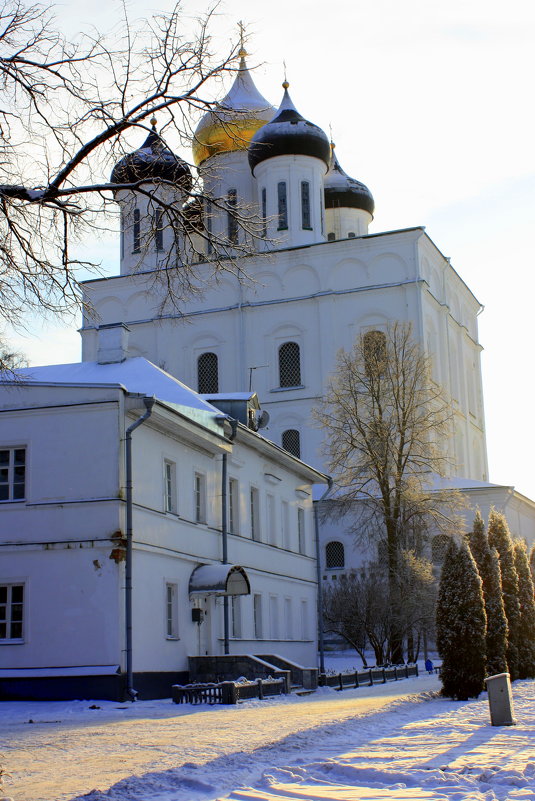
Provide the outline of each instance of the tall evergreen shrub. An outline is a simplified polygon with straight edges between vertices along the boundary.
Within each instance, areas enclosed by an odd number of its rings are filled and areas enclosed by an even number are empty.
[[[486,670],[488,676],[508,671],[506,656],[508,630],[502,595],[501,577],[498,554],[494,548],[490,548],[483,519],[478,509],[475,517],[472,531],[469,535],[469,545],[482,581],[487,621],[486,644]]]
[[[520,627],[518,643],[519,660],[518,665],[518,678],[522,679],[529,678],[535,678],[535,611],[534,588],[530,570],[526,545],[523,540],[515,539],[514,544],[515,565],[518,577],[519,589],[518,596],[520,607]]]
[[[511,681],[519,678],[519,657],[520,613],[518,579],[515,564],[514,547],[505,516],[492,508],[489,516],[488,533],[489,545],[498,551],[502,585],[502,593],[504,606],[508,627],[508,639],[506,655]]]
[[[532,578],[532,579],[535,583],[535,543],[532,547],[530,554],[530,567]]]
[[[477,697],[483,689],[486,663],[485,652],[486,618],[481,580],[474,560],[466,543],[462,542],[458,547],[452,539],[448,547],[443,565],[439,590],[436,621],[437,639],[437,647],[442,660],[442,694],[457,700],[466,700],[470,697]]]

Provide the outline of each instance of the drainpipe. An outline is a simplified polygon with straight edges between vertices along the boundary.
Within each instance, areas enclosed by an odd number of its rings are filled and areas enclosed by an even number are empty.
[[[133,503],[132,496],[132,432],[145,422],[151,415],[156,397],[143,397],[143,402],[146,408],[145,413],[126,429],[125,436],[126,480],[126,541],[125,582],[125,611],[127,694],[132,702],[136,700],[137,692],[133,686],[132,649],[132,573],[133,551],[132,545],[133,537],[132,512]]]
[[[225,452],[222,457],[222,522],[221,526],[222,532],[222,564],[228,564],[228,550],[227,503],[228,491],[227,468],[227,458],[228,454]],[[224,655],[229,654],[229,610],[228,597],[226,594],[223,598],[224,626]],[[235,439],[237,432],[237,420],[228,417],[228,419],[232,427],[232,432],[228,440],[230,443]]]
[[[327,497],[331,491],[333,486],[333,479],[328,476],[328,486],[319,500],[314,503],[314,518],[315,532],[316,554],[316,569],[318,589],[317,594],[318,643],[320,664],[319,666],[320,676],[325,673],[324,646],[323,621],[323,598],[321,568],[321,557],[319,535],[319,509],[320,505]]]

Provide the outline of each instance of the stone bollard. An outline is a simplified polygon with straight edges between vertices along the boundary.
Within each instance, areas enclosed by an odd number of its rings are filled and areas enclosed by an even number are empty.
[[[491,723],[494,726],[502,726],[515,725],[516,721],[514,718],[513,703],[509,673],[500,673],[486,678],[485,682],[487,686]]]

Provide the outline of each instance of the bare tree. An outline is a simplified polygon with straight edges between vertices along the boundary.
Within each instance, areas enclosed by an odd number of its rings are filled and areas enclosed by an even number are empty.
[[[325,394],[325,399],[314,415],[325,431],[325,453],[338,490],[336,502],[329,506],[340,515],[352,516],[352,528],[360,538],[386,541],[391,629],[390,634],[391,660],[402,661],[403,630],[396,612],[402,605],[402,551],[414,547],[410,540],[416,531],[421,536],[430,530],[451,533],[460,528],[457,511],[462,505],[458,492],[437,490],[432,483],[437,474],[443,475],[449,461],[443,446],[451,434],[452,416],[451,405],[443,390],[432,378],[429,359],[413,338],[410,324],[393,323],[385,331],[371,331],[358,338],[351,351],[340,350],[336,367]]]
[[[18,0],[0,1],[0,85],[3,91],[0,112],[0,157],[3,174],[0,183],[0,303],[4,320],[17,324],[31,308],[56,312],[79,305],[78,272],[80,268],[98,269],[98,265],[79,260],[72,246],[78,241],[107,227],[110,212],[117,215],[112,193],[126,187],[150,198],[152,206],[160,206],[168,224],[181,233],[187,258],[179,260],[175,251],[160,266],[159,274],[173,303],[179,304],[195,286],[195,271],[207,237],[202,218],[202,205],[207,201],[199,184],[192,185],[188,204],[171,204],[142,174],[122,185],[108,181],[112,166],[134,146],[139,147],[140,130],[150,132],[149,120],[157,113],[162,144],[173,136],[175,147],[192,144],[192,117],[213,107],[207,98],[216,80],[237,70],[237,48],[231,47],[222,59],[213,54],[209,32],[212,10],[198,18],[193,27],[181,17],[179,4],[174,10],[133,26],[125,16],[121,34],[112,41],[98,33],[83,36],[73,45],[58,32],[51,7]],[[248,252],[261,227],[251,210],[227,209],[224,199],[210,198],[211,205],[235,216],[236,226],[244,231],[239,241],[230,242],[223,237],[213,238],[211,259],[214,271],[226,269],[237,271],[232,257]],[[173,188],[173,182],[160,179],[158,188]],[[129,139],[130,128],[137,134]]]
[[[356,650],[362,660],[364,667],[368,667],[365,652],[368,645],[373,649],[377,666],[384,664],[389,630],[388,597],[388,587],[385,571],[378,563],[372,563],[341,577],[324,591],[324,606],[323,610],[325,630],[339,635]]]

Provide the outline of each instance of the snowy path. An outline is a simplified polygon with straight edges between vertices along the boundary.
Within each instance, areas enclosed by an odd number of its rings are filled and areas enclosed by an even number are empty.
[[[411,694],[437,689],[437,678],[424,676],[418,679],[357,691],[324,691],[306,698],[247,703],[238,707],[217,707],[202,711],[174,707],[167,702],[146,702],[123,708],[101,702],[102,709],[89,711],[86,704],[0,704],[0,719],[4,716],[6,737],[0,743],[0,752],[14,780],[4,789],[18,801],[67,801],[99,787],[87,796],[87,801],[210,801],[227,798],[231,801],[408,801],[445,801],[535,801],[535,682],[516,683],[514,692],[517,727],[491,728],[486,697],[462,704],[438,698],[411,703]],[[22,723],[31,714],[34,724]]]
[[[117,798],[143,798],[153,790],[152,784],[174,785],[184,801],[209,797],[261,777],[264,768],[295,760],[302,748],[309,747],[312,739],[320,753],[322,744],[331,741],[335,725],[376,711],[400,698],[438,687],[437,678],[425,676],[396,683],[340,693],[328,690],[306,697],[249,703],[232,707],[204,707],[176,706],[169,701],[139,702],[130,706],[98,701],[101,710],[89,710],[90,702],[0,702],[0,759],[12,778],[5,788],[18,801],[64,801],[97,788],[103,790],[132,775],[145,775],[141,796],[123,794]],[[163,773],[159,779],[146,774]]]

